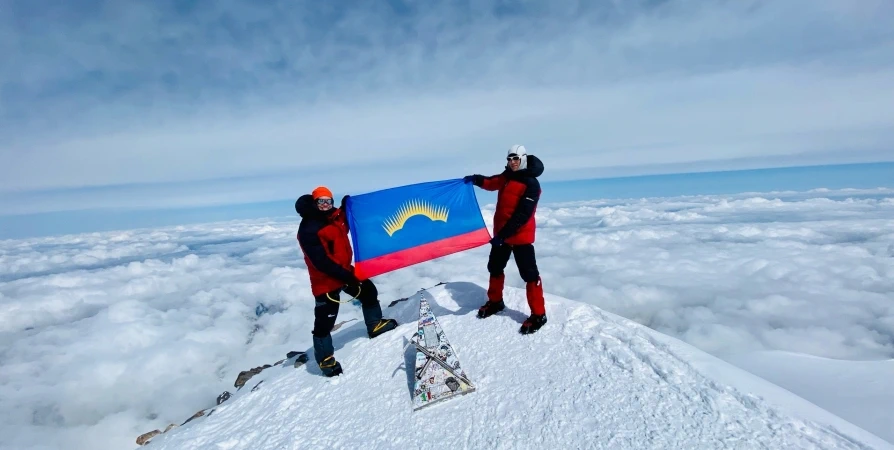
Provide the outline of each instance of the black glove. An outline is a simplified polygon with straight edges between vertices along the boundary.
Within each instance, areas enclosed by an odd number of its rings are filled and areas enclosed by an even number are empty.
[[[504,240],[498,236],[494,236],[490,241],[491,244],[495,246],[500,246],[504,245]]]
[[[468,175],[464,177],[463,178],[464,183],[471,183],[477,186],[480,186],[483,182],[483,176],[481,175],[476,174],[474,175]]]
[[[348,286],[358,286],[362,283],[361,282],[353,273],[351,273],[348,278],[349,279],[345,280],[345,285]]]
[[[341,200],[341,202],[339,207],[340,209],[344,209],[345,204],[346,206],[347,201],[350,197],[350,195],[345,195]]]

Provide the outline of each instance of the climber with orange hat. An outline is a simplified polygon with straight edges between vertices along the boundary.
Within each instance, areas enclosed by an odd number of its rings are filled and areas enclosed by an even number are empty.
[[[343,291],[349,296],[360,301],[368,336],[373,338],[397,327],[395,319],[383,319],[376,286],[370,279],[360,280],[354,275],[353,253],[348,236],[349,231],[344,207],[349,196],[344,196],[339,207],[334,207],[332,191],[321,185],[308,194],[300,196],[295,203],[296,212],[302,217],[297,235],[310,278],[312,292],[315,298],[315,319],[312,333],[315,358],[324,375],[328,377],[337,376],[343,372],[341,364],[335,360],[331,332],[335,323],[341,302],[339,293]]]

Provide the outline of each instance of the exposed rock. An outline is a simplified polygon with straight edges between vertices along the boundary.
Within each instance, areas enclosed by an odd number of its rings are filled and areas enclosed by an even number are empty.
[[[340,322],[334,325],[332,330],[333,332],[337,330],[342,326],[347,323],[358,319],[355,319],[357,318],[353,319],[352,319]]]
[[[241,389],[251,378],[264,370],[271,367],[280,365],[285,361],[285,359],[277,361],[273,366],[269,364],[264,364],[266,365],[256,367],[249,370],[240,372],[234,384],[237,389]],[[303,354],[303,352],[293,352],[288,352],[287,359],[291,358],[293,354]]]
[[[272,366],[268,364],[253,368],[249,370],[240,372],[233,386],[238,389],[242,387],[249,380],[255,375]]]
[[[217,405],[219,405],[227,400],[231,397],[231,394],[227,391],[225,391],[217,397]]]
[[[136,439],[136,443],[141,446],[146,445],[153,437],[163,433],[157,429],[146,433],[140,436]]]
[[[184,422],[181,426],[186,424],[187,423],[188,423],[194,419],[204,416],[206,410],[200,410],[191,417]]]

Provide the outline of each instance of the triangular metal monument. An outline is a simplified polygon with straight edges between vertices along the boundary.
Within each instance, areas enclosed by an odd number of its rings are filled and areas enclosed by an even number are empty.
[[[417,332],[409,342],[416,347],[413,401],[414,412],[418,410],[436,403],[475,391],[475,387],[468,379],[453,348],[447,339],[443,330],[431,310],[429,303],[420,296],[420,314]]]

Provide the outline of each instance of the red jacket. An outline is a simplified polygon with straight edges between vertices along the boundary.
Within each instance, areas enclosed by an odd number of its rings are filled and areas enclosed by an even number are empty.
[[[318,210],[311,195],[303,195],[295,203],[296,210],[302,217],[297,236],[309,274],[313,295],[317,296],[342,287],[349,282],[356,282],[352,267],[353,253],[348,236],[348,227],[344,212],[338,207],[326,212]]]
[[[482,177],[475,180],[475,184],[488,191],[499,191],[494,219],[494,235],[503,239],[505,243],[512,245],[532,244],[535,240],[536,223],[535,218],[536,207],[541,194],[541,187],[537,178],[543,173],[544,167],[542,163],[536,156],[527,155],[527,168],[514,172],[508,167],[500,174],[489,177]]]

